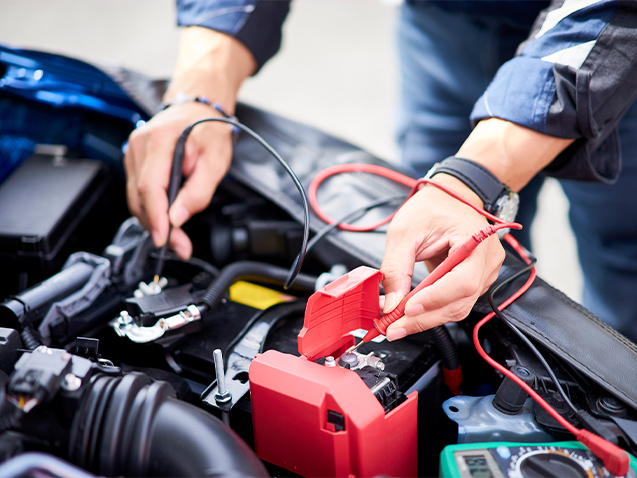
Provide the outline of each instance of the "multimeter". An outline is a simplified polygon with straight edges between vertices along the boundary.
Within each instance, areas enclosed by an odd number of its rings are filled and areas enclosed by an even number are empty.
[[[540,443],[525,444],[508,442],[478,443],[452,445],[445,447],[441,454],[440,473],[441,478],[539,478],[554,477],[558,478],[573,477],[589,478],[614,477],[604,467],[602,461],[596,457],[583,445],[576,441]],[[637,478],[637,460],[631,454],[629,471],[625,477]]]

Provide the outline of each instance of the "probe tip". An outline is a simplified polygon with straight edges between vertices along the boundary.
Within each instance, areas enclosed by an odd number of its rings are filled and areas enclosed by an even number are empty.
[[[362,339],[359,343],[351,347],[344,353],[349,354],[350,354],[357,350],[364,342]]]

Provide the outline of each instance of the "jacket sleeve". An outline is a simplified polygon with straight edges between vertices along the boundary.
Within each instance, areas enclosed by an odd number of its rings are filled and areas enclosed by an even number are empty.
[[[259,69],[280,49],[282,33],[282,25],[289,11],[290,0],[176,0],[177,8],[177,22],[179,26],[198,26],[210,28],[230,35],[242,42],[251,52],[255,58]]]
[[[501,67],[485,92],[475,105],[471,117],[473,124],[484,118],[495,117],[507,120],[551,136],[577,139],[572,145],[554,160],[544,172],[557,177],[612,182],[617,178],[622,164],[617,125],[637,96],[637,3],[633,0],[562,0],[554,3],[539,16],[527,41],[520,46],[516,56]]]

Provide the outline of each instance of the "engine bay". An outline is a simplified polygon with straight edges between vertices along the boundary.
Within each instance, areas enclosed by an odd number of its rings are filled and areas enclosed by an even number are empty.
[[[379,337],[351,351],[379,319],[380,267],[384,245],[384,229],[364,232],[345,231],[325,223],[313,210],[307,223],[299,196],[287,177],[251,138],[242,134],[236,145],[232,169],[220,186],[210,206],[184,226],[194,245],[193,258],[187,261],[155,249],[147,231],[127,213],[122,172],[109,159],[82,159],[71,146],[40,146],[0,184],[0,395],[0,476],[90,477],[95,476],[391,476],[498,477],[635,475],[637,468],[637,347],[539,278],[530,282],[531,266],[510,248],[498,280],[465,320],[391,342]],[[236,114],[285,158],[305,187],[330,166],[362,163],[390,169],[396,168],[353,146],[308,127],[243,104]],[[387,216],[410,188],[390,180],[359,172],[330,178],[317,194],[323,208],[336,218],[366,206],[364,221],[375,222]],[[312,236],[300,272],[287,288],[306,228]],[[101,118],[114,144],[125,139],[125,128]],[[414,286],[428,274],[421,263],[414,274]],[[554,413],[534,401],[536,395],[549,404]],[[475,345],[501,367],[495,370]],[[515,296],[506,308],[493,305]],[[514,296],[528,282],[526,293]]]

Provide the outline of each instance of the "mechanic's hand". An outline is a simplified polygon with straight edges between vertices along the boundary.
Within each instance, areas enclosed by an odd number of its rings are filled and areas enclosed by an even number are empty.
[[[192,253],[192,243],[180,227],[191,217],[206,208],[216,188],[230,166],[232,151],[231,131],[229,125],[220,123],[204,123],[194,128],[187,139],[183,167],[184,184],[169,211],[167,194],[175,146],[179,136],[187,126],[202,118],[222,116],[207,104],[191,102],[172,106],[154,116],[148,123],[131,134],[124,161],[127,177],[127,194],[129,209],[151,233],[155,246],[160,247],[167,241],[170,220],[173,226],[170,240],[172,249],[183,259],[189,258]]]
[[[411,279],[415,262],[423,260],[430,271],[473,234],[487,226],[486,219],[468,206],[432,185],[426,185],[402,206],[392,221],[387,234],[386,249],[381,269],[384,275],[383,286],[386,294],[383,309],[386,314],[394,309],[411,289]],[[407,302],[404,316],[387,328],[387,340],[397,340],[407,335],[423,331],[448,322],[462,320],[468,315],[479,296],[483,294],[496,279],[506,253],[495,234],[478,246],[468,258],[436,282],[418,293]],[[435,179],[453,189],[477,205],[483,206],[474,192],[452,176],[438,174]]]
[[[232,152],[231,126],[219,122],[203,123],[194,128],[187,139],[182,172],[185,181],[169,211],[167,194],[175,145],[183,130],[196,121],[208,117],[221,117],[220,113],[209,105],[193,101],[174,104],[156,115],[144,126],[131,134],[125,158],[128,204],[131,211],[151,233],[155,247],[161,247],[166,243],[170,222],[173,226],[170,241],[172,249],[184,260],[192,255],[192,243],[180,227],[194,214],[207,207],[217,186],[229,168]],[[169,102],[179,94],[206,97],[209,101],[219,103],[228,114],[233,114],[238,92],[244,80],[256,71],[257,63],[251,52],[240,41],[226,34],[206,28],[193,26],[184,28],[181,35],[179,51],[174,73],[164,99]]]

